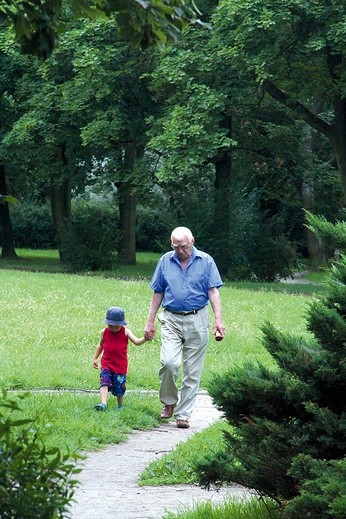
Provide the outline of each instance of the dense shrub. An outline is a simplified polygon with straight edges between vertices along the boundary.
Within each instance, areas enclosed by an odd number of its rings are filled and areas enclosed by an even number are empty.
[[[67,227],[63,234],[63,242],[60,250],[64,262],[71,271],[92,271],[104,269],[110,269],[113,265],[118,238],[117,234],[118,220],[118,216],[115,207],[103,204],[84,202],[73,203],[72,220],[72,225]]]
[[[53,249],[57,246],[54,227],[52,219],[50,204],[39,205],[31,203],[23,203],[11,206],[11,219],[13,230],[15,246],[19,248],[48,249]]]
[[[11,397],[3,390],[0,405],[0,518],[5,519],[56,519],[66,517],[66,513],[74,492],[74,487],[77,483],[72,477],[80,471],[75,467],[79,455],[65,456],[57,449],[46,449],[40,434],[38,418],[20,418],[16,416],[21,409],[20,402],[25,396]]]
[[[219,268],[227,278],[232,280],[249,279],[263,282],[272,282],[280,277],[284,277],[291,273],[295,262],[295,252],[294,247],[285,236],[283,223],[276,217],[264,217],[259,208],[260,193],[255,190],[249,192],[240,185],[235,184],[232,188],[230,214],[230,236],[219,236],[215,240],[215,232],[210,223],[205,227],[201,237],[206,246],[206,250],[213,255]]]
[[[161,211],[162,209],[139,207],[138,212],[136,230],[136,245],[138,251],[149,252],[161,252],[166,251],[170,243],[170,236],[172,231],[177,225],[173,217],[169,213]]]
[[[296,262],[294,246],[285,236],[283,230],[275,217],[269,220],[260,222],[257,227],[257,231],[253,236],[252,243],[247,239],[247,247],[246,254],[250,277],[258,281],[265,282],[273,282],[282,277],[286,277],[291,273]]]

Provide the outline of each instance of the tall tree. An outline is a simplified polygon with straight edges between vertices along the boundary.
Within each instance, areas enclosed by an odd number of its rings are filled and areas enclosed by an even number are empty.
[[[250,75],[239,69],[224,40],[215,28],[212,32],[196,28],[191,29],[173,46],[166,52],[153,73],[153,89],[158,102],[164,106],[164,115],[154,122],[150,147],[160,155],[158,177],[162,184],[180,187],[180,193],[190,192],[192,186],[201,186],[201,193],[206,181],[213,181],[212,199],[205,200],[204,228],[209,227],[210,243],[203,242],[215,256],[223,273],[229,273],[237,258],[238,265],[243,265],[242,275],[255,275],[249,264],[249,256],[254,260],[252,232],[261,232],[259,227],[267,227],[268,247],[270,239],[274,244],[273,227],[269,220],[278,217],[284,206],[298,206],[297,172],[296,161],[304,160],[297,138],[300,132],[297,124],[292,131],[293,121],[285,108],[270,106],[267,100],[263,101]],[[255,210],[254,205],[248,204],[248,214],[245,219],[246,207],[239,208],[238,220],[243,219],[241,234],[244,246],[240,247],[234,240],[235,230],[236,203],[241,204],[242,194],[236,202],[234,194],[242,182],[243,191],[259,193],[261,214],[256,214],[263,224],[251,221],[250,212]],[[192,211],[182,212],[179,217],[185,220]],[[289,265],[281,263],[279,269],[288,270]],[[213,209],[210,215],[206,208],[207,202]],[[258,241],[264,247],[263,235]],[[272,272],[270,277],[274,279],[278,272]],[[189,194],[185,201],[189,204]]]
[[[31,68],[32,64],[32,59],[20,55],[18,51],[18,46],[13,44],[13,38],[11,32],[5,30],[1,32],[0,41],[0,195],[4,196],[8,194],[8,176],[9,165],[4,154],[3,143],[4,139],[16,121],[22,114],[21,98],[23,97],[22,80]],[[8,202],[3,199],[0,209],[0,228],[2,228],[2,257],[16,257],[15,246]]]
[[[9,207],[9,203],[7,195],[7,189],[5,171],[5,167],[2,165],[0,165],[0,231],[2,251],[1,258],[16,258],[17,256],[13,237],[13,233],[10,215]]]
[[[345,26],[346,4],[338,0],[292,0],[273,2],[269,0],[247,1],[221,0],[214,18],[215,27],[228,42],[229,52],[244,70],[249,71],[266,92],[276,100],[291,109],[293,113],[327,138],[334,152],[339,170],[342,189],[346,201],[346,120],[345,53]],[[324,110],[316,113],[317,101],[324,100]]]
[[[137,197],[147,189],[149,177],[143,162],[145,149],[148,139],[146,132],[148,127],[147,118],[157,110],[148,87],[148,73],[152,68],[152,58],[149,52],[141,51],[132,48],[119,38],[118,28],[114,20],[110,19],[104,22],[85,24],[79,35],[71,33],[68,45],[79,42],[73,58],[74,76],[63,87],[63,110],[78,121],[81,128],[81,137],[84,149],[104,165],[104,170],[109,180],[117,187],[120,219],[118,257],[119,261],[129,264],[136,263],[136,253],[135,233]]]

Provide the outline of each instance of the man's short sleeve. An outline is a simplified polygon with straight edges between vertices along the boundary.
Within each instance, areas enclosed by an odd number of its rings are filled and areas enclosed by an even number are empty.
[[[218,288],[222,286],[223,284],[220,274],[213,258],[211,257],[210,256],[209,275],[209,284],[208,288]]]
[[[164,282],[164,277],[162,271],[162,259],[160,259],[157,265],[151,280],[150,285],[151,288],[154,292],[163,293],[165,289]]]

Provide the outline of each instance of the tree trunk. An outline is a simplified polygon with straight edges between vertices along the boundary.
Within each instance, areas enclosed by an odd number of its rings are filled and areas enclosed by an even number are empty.
[[[118,246],[118,259],[120,263],[128,265],[136,265],[136,228],[137,206],[137,196],[135,192],[134,187],[130,181],[117,182],[119,205],[119,230],[120,238]],[[138,150],[134,143],[130,143],[125,147],[124,162],[125,176],[131,174],[138,157]]]
[[[313,146],[314,140],[313,131],[311,127],[305,124],[305,133],[304,146],[307,158],[311,157],[311,160],[307,159],[307,166],[305,170],[301,188],[302,202],[302,207],[310,212],[314,212],[315,204],[315,197],[314,190],[315,176],[313,170],[313,164],[312,160],[314,145]],[[304,225],[304,230],[306,238],[307,248],[311,267],[315,270],[325,264],[323,245],[317,236],[309,229]],[[307,220],[304,216],[304,224],[308,224]]]
[[[310,265],[313,270],[317,270],[317,269],[325,264],[324,251],[322,244],[318,238],[311,230],[306,227],[304,227],[306,238],[307,248],[309,257]],[[313,179],[306,176],[302,183],[302,204],[303,208],[309,211],[313,212],[314,204],[315,200],[314,196]],[[307,219],[304,216],[304,225],[308,223]]]
[[[215,164],[215,180],[214,185],[215,189],[214,200],[214,244],[212,248],[213,254],[221,274],[227,274],[230,262],[230,256],[231,252],[229,247],[230,229],[230,183],[232,162],[231,153],[223,155]]]
[[[120,263],[128,265],[136,265],[136,235],[137,197],[132,191],[132,187],[123,182],[118,184],[119,210],[120,240],[118,247],[118,259]]]
[[[230,257],[231,253],[229,245],[230,235],[230,210],[231,200],[230,185],[232,169],[232,155],[230,150],[221,154],[215,159],[214,202],[214,239],[210,249],[213,255],[221,274],[227,275],[230,263]],[[232,121],[231,116],[225,116],[222,125],[223,127],[227,128],[228,136],[232,137]]]
[[[1,237],[2,251],[1,258],[16,258],[18,257],[15,250],[14,242],[12,225],[10,215],[9,205],[6,201],[0,204],[0,223]],[[4,165],[0,165],[0,194],[6,196],[7,194],[7,186],[6,182],[5,169]]]
[[[69,175],[67,178],[60,180],[52,179],[50,186],[50,200],[52,216],[57,240],[60,260],[64,261],[62,249],[64,231],[71,225],[71,179]],[[59,155],[60,163],[64,168],[67,164],[67,161],[65,153],[65,145],[62,145],[59,149]]]

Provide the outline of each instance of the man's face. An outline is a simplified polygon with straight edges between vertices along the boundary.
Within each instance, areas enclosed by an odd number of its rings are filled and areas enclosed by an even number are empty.
[[[192,241],[186,236],[176,237],[172,236],[171,246],[172,248],[176,253],[179,259],[179,260],[183,261],[189,259],[192,253],[193,242],[193,238]]]

